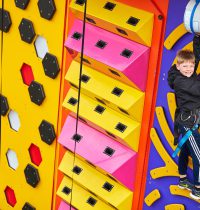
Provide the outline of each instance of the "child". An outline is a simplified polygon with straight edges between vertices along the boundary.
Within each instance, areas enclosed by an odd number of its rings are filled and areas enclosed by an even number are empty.
[[[196,71],[200,58],[200,37],[196,35],[193,40],[194,53],[189,50],[182,50],[177,53],[177,64],[172,66],[168,74],[168,83],[171,88],[174,89],[176,98],[177,108],[175,115],[175,142],[178,138],[177,130],[179,129],[182,136],[190,129],[192,128],[197,121],[197,118],[200,117],[200,80],[197,75]],[[180,153],[178,164],[178,168],[180,176],[179,185],[180,188],[192,190],[190,196],[195,199],[200,199],[200,133],[196,129],[182,147]],[[188,158],[189,154],[192,158],[193,164],[194,186],[188,181],[187,176],[187,172]]]

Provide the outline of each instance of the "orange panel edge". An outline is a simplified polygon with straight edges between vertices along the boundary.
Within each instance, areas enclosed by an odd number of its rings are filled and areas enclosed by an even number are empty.
[[[136,183],[134,193],[133,201],[132,210],[142,210],[144,199],[144,195],[146,183],[146,175],[148,167],[148,161],[150,145],[150,141],[149,132],[152,126],[153,122],[156,99],[161,62],[165,30],[169,0],[165,0],[161,2],[158,0],[144,0],[133,2],[130,0],[118,0],[119,2],[145,10],[151,12],[155,14],[154,19],[154,26],[152,40],[152,44],[153,48],[151,48],[149,63],[148,77],[145,101],[143,118],[141,130],[140,142],[138,156],[136,176]],[[66,0],[65,15],[65,22],[63,38],[63,51],[62,70],[60,92],[60,97],[58,123],[58,128],[57,133],[59,137],[61,129],[68,114],[62,107],[62,102],[69,88],[68,83],[67,85],[64,78],[67,70],[71,62],[70,56],[65,56],[68,52],[64,47],[64,41],[66,38],[70,27],[73,21],[73,15],[69,11],[69,4],[70,0]],[[66,149],[57,142],[56,153],[55,165],[54,172],[54,185],[52,203],[52,209],[57,210],[59,206],[61,200],[56,194],[57,189],[64,175],[58,170],[58,166],[66,150]]]

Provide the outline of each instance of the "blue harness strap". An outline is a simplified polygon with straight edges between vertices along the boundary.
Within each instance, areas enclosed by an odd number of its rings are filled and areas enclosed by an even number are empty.
[[[187,131],[185,135],[183,136],[174,152],[173,151],[172,157],[175,158],[178,153],[181,149],[181,148],[183,145],[189,138],[192,134],[192,132],[196,130],[198,128],[198,124],[195,124],[191,129]]]

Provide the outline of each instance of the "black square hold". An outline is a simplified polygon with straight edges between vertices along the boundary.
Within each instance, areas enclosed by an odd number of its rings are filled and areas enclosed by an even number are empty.
[[[119,122],[116,126],[115,129],[123,133],[126,129],[127,127],[127,126]]]
[[[84,74],[82,75],[81,76],[81,81],[85,83],[87,83],[90,79],[90,77]]]
[[[75,167],[71,170],[76,174],[79,175],[82,171],[83,169],[78,166],[73,166]]]
[[[116,4],[109,2],[107,2],[103,8],[104,8],[111,11],[115,8]]]
[[[134,52],[127,49],[124,49],[120,55],[127,58],[130,58],[133,53]]]
[[[106,147],[103,153],[111,157],[115,152],[115,150],[109,147]]]
[[[103,107],[99,105],[97,105],[94,110],[96,112],[100,114],[102,114],[105,110],[106,108]]]
[[[76,0],[75,3],[81,6],[83,6],[83,5],[85,2],[85,0]]]
[[[137,23],[141,20],[134,17],[130,17],[127,22],[127,23],[131,25],[136,26],[137,24]]]
[[[110,192],[113,188],[114,186],[107,182],[106,181],[102,187],[103,188],[108,191]]]
[[[68,103],[74,106],[77,104],[78,100],[72,97],[68,100]]]
[[[121,89],[117,87],[115,87],[112,91],[111,93],[117,96],[121,96],[121,94],[122,94],[124,90]]]
[[[96,44],[95,46],[101,49],[104,49],[107,44],[107,43],[102,40],[99,40]]]
[[[89,197],[87,201],[87,203],[91,205],[92,206],[94,206],[97,202],[97,200],[91,197]]]
[[[82,36],[82,34],[78,32],[74,32],[74,34],[72,36],[73,39],[80,40]]]
[[[67,195],[69,195],[71,193],[71,189],[65,186],[62,190],[62,192],[66,194]]]
[[[80,142],[82,138],[82,136],[78,134],[74,134],[72,137],[72,139],[76,141],[76,142]]]

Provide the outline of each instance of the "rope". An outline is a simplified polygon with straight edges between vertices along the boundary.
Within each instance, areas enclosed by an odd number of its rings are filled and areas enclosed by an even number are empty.
[[[82,71],[83,59],[84,49],[85,33],[86,14],[87,4],[87,0],[85,0],[84,10],[83,27],[82,34],[82,38],[81,55],[80,65],[79,80],[78,97],[77,111],[76,114],[76,126],[75,135],[77,135],[78,127],[79,110],[80,104],[80,100],[81,84],[81,79]],[[72,196],[74,180],[73,179],[73,172],[72,174],[72,184],[71,189],[70,206],[70,210],[71,210],[72,197],[73,195]],[[73,153],[74,154],[73,157],[73,168],[75,164],[75,160],[76,144],[76,139],[75,141],[75,145]]]

